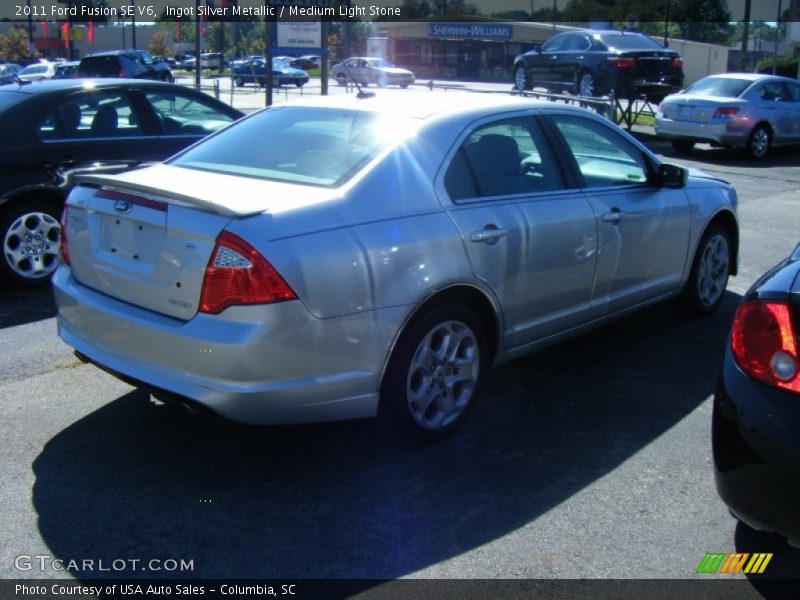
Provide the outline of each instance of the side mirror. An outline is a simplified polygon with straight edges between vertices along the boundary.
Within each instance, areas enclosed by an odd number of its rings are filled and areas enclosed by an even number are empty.
[[[683,187],[688,183],[689,173],[687,168],[676,165],[664,163],[658,167],[658,184],[663,187],[678,188]]]

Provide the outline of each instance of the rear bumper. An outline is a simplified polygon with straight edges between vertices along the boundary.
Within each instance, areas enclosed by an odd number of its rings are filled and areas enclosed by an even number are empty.
[[[689,140],[697,142],[712,143],[724,146],[742,147],[746,145],[749,135],[749,131],[731,129],[730,122],[712,123],[706,123],[674,120],[658,115],[655,120],[655,132],[660,137],[671,140],[676,139]]]
[[[755,529],[774,532],[786,537],[793,545],[800,546],[800,441],[800,397],[762,384],[745,375],[734,362],[728,350],[714,401],[712,436],[716,484],[719,495],[737,517]]]
[[[67,267],[60,267],[52,279],[58,310],[58,333],[62,339],[90,361],[128,381],[188,398],[231,420],[253,424],[281,424],[371,417],[377,413],[380,376],[391,345],[407,311],[401,307],[318,320],[298,301],[247,307],[231,307],[219,315],[200,314],[185,322],[126,304],[80,285]]]

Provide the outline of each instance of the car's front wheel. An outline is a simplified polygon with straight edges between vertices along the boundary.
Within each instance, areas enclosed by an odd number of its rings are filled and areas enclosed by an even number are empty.
[[[528,90],[532,89],[532,85],[529,79],[524,65],[520,65],[515,68],[513,76],[514,86],[518,91]]]
[[[339,74],[336,76],[336,80],[339,86],[345,86],[347,82],[347,77],[343,74]]]
[[[237,75],[234,79],[234,85],[237,87],[241,87],[244,85],[244,81],[242,77]]]
[[[418,443],[428,443],[440,440],[452,433],[461,423],[472,405],[481,374],[487,360],[483,328],[473,312],[460,304],[445,303],[433,307],[415,319],[402,335],[390,360],[382,389],[382,401],[399,430],[408,438]]]
[[[2,242],[2,257],[0,257],[0,270],[6,278],[19,285],[38,285],[47,283],[50,277],[60,263],[61,257],[60,253],[61,231],[57,208],[52,204],[39,200],[16,204],[0,216],[0,238]]]
[[[718,306],[722,299],[728,282],[732,261],[732,248],[731,237],[727,229],[719,224],[711,226],[702,237],[692,264],[690,275],[685,287],[678,299],[678,306],[685,313],[692,315],[702,315],[710,313]]]

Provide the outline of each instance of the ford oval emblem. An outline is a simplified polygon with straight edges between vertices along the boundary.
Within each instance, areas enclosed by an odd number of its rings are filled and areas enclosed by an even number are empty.
[[[124,213],[130,211],[133,205],[128,201],[124,200],[117,200],[114,204],[114,209],[119,212],[123,212]]]

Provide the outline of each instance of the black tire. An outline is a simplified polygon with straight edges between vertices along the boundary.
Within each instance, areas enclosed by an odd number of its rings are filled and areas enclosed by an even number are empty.
[[[677,299],[677,305],[680,311],[689,316],[700,316],[709,314],[715,310],[722,300],[729,277],[733,258],[731,236],[727,229],[722,224],[714,224],[705,231],[696,250],[688,280],[683,290]]]
[[[533,87],[532,82],[529,77],[524,65],[519,65],[514,69],[513,78],[514,88],[519,91],[531,90]]]
[[[454,432],[462,423],[475,401],[476,392],[488,360],[484,333],[480,322],[471,310],[460,304],[444,303],[433,306],[414,318],[402,334],[391,356],[381,389],[381,407],[384,414],[390,415],[395,425],[404,437],[416,443],[425,444],[440,441]],[[430,394],[427,407],[423,408],[408,394],[415,386],[424,387]],[[439,360],[434,352],[425,353],[423,346],[433,348],[443,343],[442,357],[451,356],[452,360]],[[453,348],[448,345],[452,339],[447,333],[462,335]],[[463,378],[453,378],[462,371]],[[449,376],[451,386],[446,382]]]
[[[404,84],[400,84],[400,88],[405,89],[409,87],[409,84],[407,83],[402,83]]]
[[[61,230],[59,222],[61,207],[53,203],[40,199],[15,203],[0,214],[0,273],[4,279],[18,286],[28,287],[47,284],[61,260],[60,250]],[[26,241],[21,234],[21,227],[24,223],[26,227],[36,228],[40,226],[46,233],[40,231],[40,238]],[[23,252],[26,244],[38,251],[38,258],[34,255],[20,261],[18,251]]]
[[[747,152],[751,159],[758,160],[763,159],[769,152],[771,145],[772,135],[770,129],[765,125],[759,125],[752,131],[747,144]]]
[[[299,80],[295,82],[296,87],[301,88],[305,83],[306,82],[302,81]]]
[[[347,82],[347,77],[343,74],[339,74],[336,76],[336,80],[339,86],[345,86]]]
[[[680,139],[676,139],[671,141],[671,145],[677,152],[684,153],[689,153],[694,148],[695,142],[691,140]]]
[[[243,87],[244,83],[244,79],[240,76],[236,76],[235,78],[234,76],[234,85],[237,87]]]

